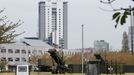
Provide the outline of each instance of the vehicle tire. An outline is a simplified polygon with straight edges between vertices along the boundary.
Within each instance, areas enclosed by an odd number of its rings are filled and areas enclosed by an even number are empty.
[[[53,71],[50,73],[55,74],[55,72]]]
[[[58,71],[56,71],[55,74],[58,74]]]

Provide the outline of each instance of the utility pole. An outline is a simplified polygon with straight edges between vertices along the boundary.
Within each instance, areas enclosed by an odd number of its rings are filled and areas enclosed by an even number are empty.
[[[81,52],[82,56],[82,60],[81,58],[82,62],[82,75],[83,75],[84,66],[83,62],[83,58],[84,48],[84,35],[83,31],[84,29],[84,25],[82,23],[82,54]]]
[[[132,10],[131,6],[129,6],[130,14],[130,21],[131,27],[130,25],[131,31],[130,30],[131,34],[130,32],[131,36],[131,52],[133,56],[133,39],[134,41],[133,37],[134,39],[133,34],[134,36],[133,32],[134,26],[134,21],[133,23],[134,19],[133,16],[134,18],[133,9]]]

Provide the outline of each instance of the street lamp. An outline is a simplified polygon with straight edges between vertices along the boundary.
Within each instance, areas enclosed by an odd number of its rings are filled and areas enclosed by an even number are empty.
[[[84,36],[83,29],[84,25],[82,23],[82,56],[81,54],[82,58],[81,61],[82,59],[82,75],[83,75],[83,66],[84,68],[83,63],[83,59],[84,47]]]
[[[134,45],[133,41],[134,39],[133,34],[134,24],[133,20],[134,22],[134,13],[133,15],[134,11],[134,8],[131,8],[131,5],[129,8],[130,13],[130,17],[131,27],[130,26],[131,30],[130,33],[131,31],[131,52],[133,55],[133,43]]]

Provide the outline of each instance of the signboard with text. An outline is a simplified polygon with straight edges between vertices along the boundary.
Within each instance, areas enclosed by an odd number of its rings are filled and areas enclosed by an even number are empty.
[[[16,75],[29,75],[29,66],[27,65],[17,65],[17,68]]]

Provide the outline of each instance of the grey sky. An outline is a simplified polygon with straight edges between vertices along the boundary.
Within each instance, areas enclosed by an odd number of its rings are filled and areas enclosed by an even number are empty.
[[[111,20],[111,17],[113,12],[109,12],[103,11],[98,7],[101,7],[106,9],[110,8],[106,5],[101,4],[100,5],[99,0],[68,0],[68,11],[69,29],[68,36],[69,34],[69,48],[81,48],[81,25],[84,24],[84,47],[93,47],[93,44],[94,40],[104,40],[110,43],[111,47],[115,49],[120,49],[121,45],[122,38],[122,34],[124,31],[128,31],[129,21],[128,22],[126,25],[122,26],[119,26],[116,30],[114,27],[115,23]],[[24,23],[22,26],[17,29],[17,33],[18,32],[26,31],[27,32],[19,37],[19,38],[22,37],[33,36],[37,36],[38,30],[38,2],[44,0],[0,0],[0,9],[6,8],[5,12],[2,14],[0,15],[7,15],[9,19],[15,22],[19,19],[20,19],[25,22]],[[117,5],[127,6],[131,3],[131,0],[120,0],[123,2],[119,2],[115,3],[116,7],[122,7]]]

